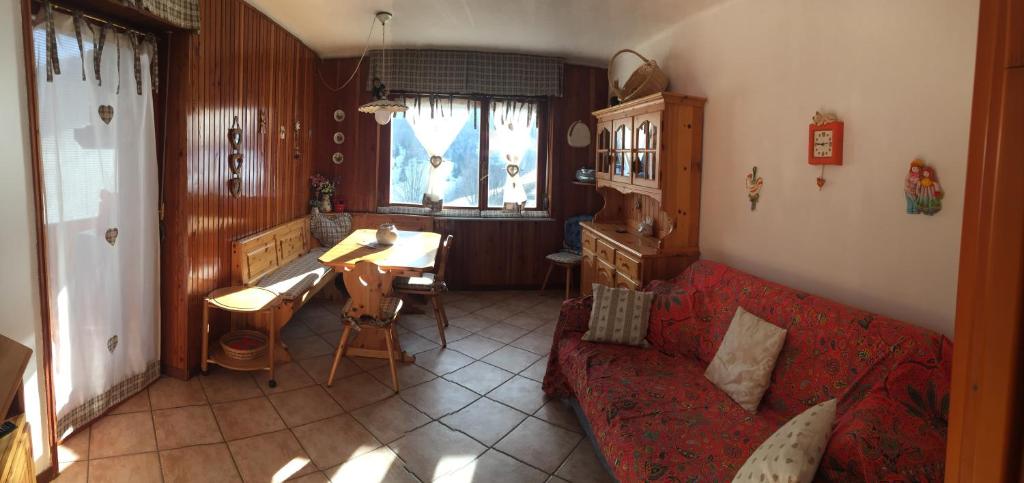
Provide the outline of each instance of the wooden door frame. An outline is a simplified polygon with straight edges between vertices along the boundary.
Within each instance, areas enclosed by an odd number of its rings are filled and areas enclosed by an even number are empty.
[[[1023,18],[1024,0],[982,0],[980,5],[978,43],[959,270],[946,471],[946,482],[1013,482],[1021,480],[1022,431],[1024,422],[1020,408],[1024,386],[1021,351],[1024,326],[1021,315],[1024,296],[1024,206],[1017,191],[1024,180],[1024,140],[1019,134],[1024,128],[1024,64],[1021,60],[1024,47],[1024,22],[1010,20]]]

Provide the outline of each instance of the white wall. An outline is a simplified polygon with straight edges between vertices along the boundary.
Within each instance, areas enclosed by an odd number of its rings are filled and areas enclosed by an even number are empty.
[[[978,0],[731,0],[689,17],[636,47],[659,61],[671,77],[673,91],[706,97],[700,245],[703,256],[778,282],[952,335],[976,40]],[[826,167],[824,191],[814,184],[820,168],[807,165],[808,124],[816,109],[834,110],[845,122],[844,167]],[[947,193],[942,212],[933,217],[906,214],[903,187],[910,160],[919,156],[934,166]],[[756,211],[751,212],[744,189],[744,177],[755,164],[766,182]]]
[[[41,329],[36,255],[35,216],[28,121],[20,4],[20,0],[0,0],[0,65],[8,66],[0,71],[0,103],[4,108],[0,121],[0,186],[0,225],[4,228],[0,239],[0,263],[4,276],[0,278],[0,333],[32,348],[34,353],[25,377],[25,390],[27,414],[31,427],[38,472],[49,466],[48,450],[42,439],[42,382]]]

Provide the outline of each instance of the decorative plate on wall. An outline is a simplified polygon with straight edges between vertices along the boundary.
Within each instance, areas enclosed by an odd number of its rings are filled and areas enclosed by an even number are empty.
[[[335,132],[333,136],[333,140],[335,144],[340,144],[344,143],[345,139],[345,135],[341,132]]]
[[[341,109],[336,109],[333,114],[333,115],[335,121],[340,122],[344,120],[345,118],[345,112]]]
[[[334,164],[339,165],[343,163],[344,162],[344,158],[343,154],[339,152],[334,152],[331,159]]]

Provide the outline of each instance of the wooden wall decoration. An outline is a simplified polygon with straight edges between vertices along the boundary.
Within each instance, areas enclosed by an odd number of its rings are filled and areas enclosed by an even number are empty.
[[[306,183],[312,171],[312,129],[293,129],[296,124],[315,127],[315,53],[264,15],[241,0],[205,0],[201,2],[201,29],[199,33],[172,32],[166,57],[169,65],[166,157],[164,162],[165,236],[162,252],[162,355],[164,372],[183,378],[199,366],[200,325],[203,296],[214,289],[230,285],[231,241],[306,214],[310,192]],[[245,135],[240,148],[246,162],[242,165],[240,195],[232,198],[226,183],[231,175],[225,166],[230,149],[225,134],[237,115]]]

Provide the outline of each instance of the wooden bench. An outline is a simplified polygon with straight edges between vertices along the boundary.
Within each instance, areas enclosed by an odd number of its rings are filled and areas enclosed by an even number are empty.
[[[305,216],[232,242],[232,268],[231,273],[233,285],[262,286],[282,294],[283,301],[275,310],[273,319],[276,331],[280,332],[283,327],[302,306],[325,287],[330,285],[337,275],[333,270],[318,263],[317,258],[326,248],[321,247],[310,234],[309,217]]]

